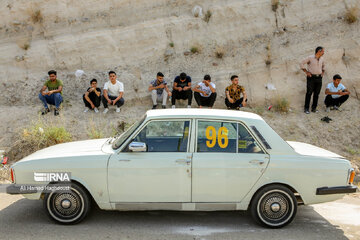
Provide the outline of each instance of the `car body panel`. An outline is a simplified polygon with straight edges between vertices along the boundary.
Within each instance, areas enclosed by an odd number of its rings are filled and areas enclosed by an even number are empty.
[[[148,209],[189,210],[243,210],[247,209],[255,193],[264,186],[275,183],[279,183],[288,186],[295,192],[299,193],[305,204],[311,204],[335,200],[341,198],[344,194],[316,195],[317,188],[328,187],[347,186],[348,177],[351,166],[349,162],[338,155],[317,147],[307,144],[285,141],[257,114],[238,111],[201,109],[168,109],[147,111],[146,118],[121,146],[117,149],[113,149],[111,144],[118,139],[106,139],[83,141],[61,144],[41,150],[16,163],[12,167],[15,171],[16,184],[35,184],[33,172],[71,172],[71,179],[84,185],[101,209],[134,210]],[[224,153],[196,153],[196,135],[197,128],[195,122],[199,119],[217,121],[230,121],[240,123],[247,127],[249,132],[259,144],[264,153],[260,154]],[[175,119],[186,119],[192,122],[189,131],[189,142],[187,152],[143,153],[123,152],[125,146],[129,144],[134,136],[148,123],[155,120],[173,120]],[[40,193],[24,195],[31,199],[40,198]],[[264,163],[259,165],[249,163],[253,160],[260,160]],[[190,160],[190,163],[177,163],[176,160]],[[261,136],[256,133],[252,126],[256,127]],[[261,138],[268,142],[267,146]]]

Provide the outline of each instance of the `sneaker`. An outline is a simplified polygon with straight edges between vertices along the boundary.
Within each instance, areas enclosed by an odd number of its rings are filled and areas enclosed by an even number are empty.
[[[152,109],[156,109],[157,107],[157,105],[153,105]]]
[[[166,105],[162,105],[162,108],[165,109],[166,109]]]
[[[175,109],[175,105],[172,105],[172,109]]]
[[[335,105],[333,106],[334,110],[339,110],[339,107]]]
[[[320,112],[316,109],[312,109],[311,112],[316,113]]]
[[[109,111],[108,107],[107,109],[106,107],[103,112],[105,114]]]
[[[98,108],[95,107],[94,109],[95,113],[98,113],[99,112]]]
[[[330,112],[330,107],[326,107],[326,112]]]
[[[187,108],[191,108],[191,105],[187,105]]]
[[[120,108],[118,106],[116,109],[117,114],[118,113],[120,112]]]
[[[90,109],[86,107],[84,111],[84,113],[88,112],[89,110]]]
[[[306,110],[305,108],[304,113],[309,114],[310,114],[309,110],[307,108]]]
[[[56,109],[55,107],[54,112],[54,116],[60,115],[59,114],[59,109]]]
[[[43,115],[48,114],[46,113],[50,112],[50,109],[49,108],[45,108],[41,113]]]

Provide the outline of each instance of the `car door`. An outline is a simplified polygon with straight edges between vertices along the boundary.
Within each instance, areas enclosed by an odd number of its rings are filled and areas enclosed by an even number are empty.
[[[189,140],[190,120],[178,119],[176,120],[152,120],[132,137],[128,144],[120,153],[113,155],[110,159],[108,169],[108,182],[110,201],[113,202],[191,202],[191,162],[192,154],[188,152]],[[129,148],[131,142],[146,143],[146,152],[132,152]]]
[[[238,122],[221,121],[197,120],[196,137],[196,147],[193,155],[192,178],[192,202],[239,202],[246,195],[262,174],[268,163],[269,157],[243,124]]]

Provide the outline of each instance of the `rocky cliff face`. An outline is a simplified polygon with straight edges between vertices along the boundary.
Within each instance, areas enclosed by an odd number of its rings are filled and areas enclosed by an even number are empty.
[[[47,76],[47,70],[57,69],[59,78],[64,81],[64,97],[72,102],[79,101],[90,79],[97,78],[102,87],[107,78],[107,70],[115,70],[125,86],[125,99],[130,100],[148,100],[147,86],[159,70],[164,73],[170,83],[176,75],[183,71],[191,75],[196,83],[206,74],[210,74],[217,85],[219,97],[216,105],[223,106],[225,86],[229,84],[231,74],[239,74],[241,83],[246,87],[252,105],[268,104],[275,96],[283,96],[290,100],[291,104],[298,107],[302,106],[305,92],[305,76],[299,68],[299,60],[313,53],[316,46],[320,45],[325,47],[326,72],[324,82],[329,82],[334,74],[338,73],[343,76],[343,82],[353,93],[352,98],[360,99],[360,21],[350,24],[344,18],[346,10],[359,4],[359,0],[282,0],[278,1],[262,0],[247,1],[243,0],[201,0],[197,1],[181,0],[111,0],[107,1],[93,0],[41,0],[37,1],[13,0],[3,0],[0,7],[0,104],[38,104],[37,93]],[[79,78],[73,75],[78,68],[84,70],[85,74]],[[196,5],[202,7],[202,15],[192,11]],[[265,84],[273,84],[277,90],[265,89]]]

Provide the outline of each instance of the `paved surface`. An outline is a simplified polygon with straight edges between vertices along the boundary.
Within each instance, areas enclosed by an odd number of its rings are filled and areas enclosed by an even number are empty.
[[[245,212],[178,212],[162,211],[140,212],[109,212],[95,209],[88,218],[78,225],[66,226],[56,224],[49,220],[43,209],[41,201],[34,201],[25,199],[20,196],[12,196],[0,192],[0,239],[52,239],[131,239],[137,240],[144,239],[162,239],[166,240],[187,239],[193,240],[208,239],[288,239],[327,239],[360,239],[360,194],[346,197],[338,201],[310,206],[300,206],[296,217],[292,224],[282,229],[268,229],[257,226]]]

